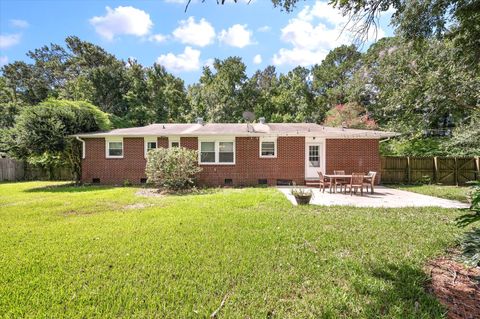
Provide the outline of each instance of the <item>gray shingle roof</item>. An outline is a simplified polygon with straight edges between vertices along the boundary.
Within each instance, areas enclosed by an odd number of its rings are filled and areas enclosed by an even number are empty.
[[[215,123],[195,124],[174,124],[167,123],[163,124],[153,124],[141,127],[127,128],[117,129],[105,132],[99,132],[80,134],[74,135],[83,138],[123,136],[123,137],[164,136],[212,136],[219,135],[223,136],[227,135],[232,136],[311,136],[335,138],[384,138],[398,135],[397,133],[381,131],[352,129],[344,129],[340,127],[329,127],[320,125],[313,123],[267,123],[263,124],[259,123],[250,124],[242,123]]]

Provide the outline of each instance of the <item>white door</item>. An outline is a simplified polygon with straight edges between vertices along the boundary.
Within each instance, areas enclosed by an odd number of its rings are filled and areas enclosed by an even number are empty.
[[[313,142],[311,143],[306,143],[306,151],[305,158],[306,156],[305,177],[307,179],[318,179],[318,171],[324,171],[323,155],[323,143],[317,142]]]

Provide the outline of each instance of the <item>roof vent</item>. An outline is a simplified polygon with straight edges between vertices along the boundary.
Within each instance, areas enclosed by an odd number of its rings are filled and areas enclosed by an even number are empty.
[[[196,123],[202,125],[204,125],[204,121],[202,117],[197,117],[196,119]]]
[[[266,122],[266,121],[265,117],[260,117],[259,120],[260,125],[261,124],[265,124]]]

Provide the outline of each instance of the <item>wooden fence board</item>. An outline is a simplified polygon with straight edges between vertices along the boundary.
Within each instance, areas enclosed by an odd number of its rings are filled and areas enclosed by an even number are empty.
[[[427,178],[434,182],[447,185],[462,185],[469,181],[480,179],[480,162],[479,158],[469,157],[454,158],[450,157],[381,157],[381,163],[382,183],[414,183],[423,181]]]
[[[56,168],[50,171],[41,168],[36,166],[30,165],[24,162],[9,158],[0,158],[0,181],[9,181],[32,180],[71,180],[71,173],[69,169],[64,167]]]

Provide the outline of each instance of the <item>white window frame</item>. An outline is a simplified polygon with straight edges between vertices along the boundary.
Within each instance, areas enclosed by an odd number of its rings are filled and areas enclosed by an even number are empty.
[[[124,154],[125,150],[123,137],[110,137],[105,139],[105,152],[106,158],[113,159],[115,159],[124,158]],[[109,144],[113,142],[121,142],[122,144],[122,155],[119,156],[115,155],[109,155]]]
[[[148,147],[148,143],[155,142],[156,144],[156,148],[158,148],[158,141],[157,137],[144,137],[144,155],[145,159],[147,157]]]
[[[229,137],[216,137],[214,138],[199,138],[198,141],[198,161],[199,165],[236,165],[236,143],[235,138]],[[201,159],[201,143],[204,142],[214,142],[215,144],[215,162],[202,162]],[[219,162],[219,155],[220,151],[219,144],[222,142],[229,142],[233,143],[233,162],[228,163],[224,162]]]
[[[169,148],[172,148],[172,143],[173,143],[177,142],[179,146],[180,147],[181,147],[180,138],[181,137],[170,137],[168,138],[169,142]]]
[[[259,157],[262,158],[277,158],[278,154],[277,151],[277,138],[275,137],[260,137],[259,140]],[[262,155],[262,142],[273,142],[274,144],[274,155]]]

